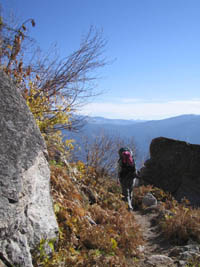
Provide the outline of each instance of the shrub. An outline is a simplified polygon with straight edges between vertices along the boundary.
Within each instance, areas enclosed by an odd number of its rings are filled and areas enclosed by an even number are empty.
[[[170,204],[171,206],[169,210],[168,208],[168,213],[164,212],[164,216],[162,218],[160,222],[161,229],[166,238],[178,245],[188,243],[186,242],[190,239],[196,240],[194,241],[200,242],[200,209],[196,209],[191,207],[186,206],[184,203],[179,203],[174,200]]]
[[[116,182],[112,180],[103,178],[95,179],[92,169],[87,172],[84,165],[80,161],[78,164],[79,171],[72,178],[70,171],[67,167],[58,165],[53,162],[51,169],[51,185],[54,204],[54,208],[59,226],[59,240],[51,257],[45,259],[45,266],[99,266],[127,266],[127,259],[139,256],[138,246],[143,244],[142,234],[139,227],[136,222],[133,214],[128,212],[126,204],[120,200],[120,194],[113,189],[116,187]],[[95,204],[90,205],[86,195],[80,189],[86,185],[92,193],[96,195],[97,200]],[[42,260],[44,261],[43,257],[39,257],[34,259],[35,267],[40,266]],[[109,192],[108,189],[112,189],[115,192]],[[110,200],[105,204],[107,198]]]
[[[185,199],[180,203],[175,200],[170,194],[163,191],[164,190],[148,185],[150,186],[142,186],[134,189],[134,201],[135,206],[141,209],[142,208],[142,200],[145,195],[150,192],[156,197],[160,204],[158,208],[158,215],[159,216],[155,217],[156,222],[160,227],[161,232],[164,236],[167,239],[171,242],[175,244],[180,245],[187,243],[187,241],[191,239],[200,242],[200,208],[194,208],[189,205],[189,201]]]

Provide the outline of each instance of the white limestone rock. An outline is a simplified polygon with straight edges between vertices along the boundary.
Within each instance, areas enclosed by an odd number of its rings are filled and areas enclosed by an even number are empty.
[[[1,250],[0,260],[7,265],[25,267],[32,267],[32,261],[31,250],[35,248],[41,239],[49,239],[56,238],[58,233],[58,227],[53,209],[52,200],[50,194],[50,172],[48,163],[45,157],[46,149],[44,141],[32,115],[20,93],[16,87],[4,73],[0,71],[0,252]]]

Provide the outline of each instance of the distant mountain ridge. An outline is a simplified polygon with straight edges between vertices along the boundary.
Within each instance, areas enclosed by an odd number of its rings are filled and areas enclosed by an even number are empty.
[[[160,120],[145,121],[123,120],[108,119],[101,117],[90,117],[87,124],[83,128],[81,133],[73,135],[73,138],[78,139],[81,135],[85,135],[90,137],[91,139],[100,134],[102,131],[112,136],[119,136],[122,138],[134,138],[135,142],[136,150],[136,156],[137,166],[141,167],[142,163],[148,158],[149,148],[150,143],[153,138],[161,136],[171,138],[188,142],[194,144],[200,144],[200,115],[192,115],[183,115]]]
[[[101,124],[106,124],[123,125],[129,125],[142,122],[145,122],[145,120],[132,120],[116,119],[110,119],[102,117],[88,117],[87,121],[90,123]]]

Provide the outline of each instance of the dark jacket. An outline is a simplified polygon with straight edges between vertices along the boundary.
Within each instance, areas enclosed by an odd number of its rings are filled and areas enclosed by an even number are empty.
[[[126,179],[133,179],[136,175],[136,170],[135,163],[132,167],[130,166],[124,166],[124,165],[121,158],[118,161],[118,178],[120,181],[120,182]]]

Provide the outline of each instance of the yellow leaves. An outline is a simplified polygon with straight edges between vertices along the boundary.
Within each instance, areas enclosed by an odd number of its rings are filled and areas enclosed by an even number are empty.
[[[111,238],[112,249],[116,250],[114,249],[116,249],[118,245],[116,240],[113,238]]]
[[[10,50],[14,49],[13,48],[13,46],[9,44],[8,43],[7,48]]]
[[[73,217],[66,222],[66,223],[71,229],[74,233],[77,233],[78,232],[77,219],[78,218]]]
[[[65,238],[64,232],[63,231],[63,227],[59,227],[59,236],[60,240],[64,240]]]
[[[77,161],[75,166],[78,171],[78,173],[76,177],[77,178],[81,180],[85,177],[86,173],[86,168],[85,164],[81,161]]]
[[[28,89],[24,94],[27,104],[33,114],[38,125],[40,129],[41,133],[52,132],[56,132],[55,127],[65,125],[70,125],[70,119],[69,108],[66,109],[64,103],[59,96],[58,100],[56,95],[50,99],[48,89],[47,91],[43,91],[37,88],[37,84],[40,78],[37,74],[35,80],[29,79],[28,83]],[[68,140],[64,145],[68,150],[72,150],[74,148],[72,144],[73,142],[72,140]],[[26,75],[29,75],[31,71],[31,67],[26,70]],[[20,69],[23,65],[19,65]],[[59,142],[60,144],[60,139]]]
[[[173,218],[173,216],[171,215],[165,214],[164,216],[166,220],[169,220]]]
[[[78,161],[76,164],[76,166],[78,170],[79,172],[80,170],[80,172],[85,174],[86,168],[85,169],[85,165],[82,161]]]
[[[69,139],[65,141],[65,145],[69,150],[73,150],[74,149],[74,145],[72,144],[76,141],[72,139]]]
[[[48,244],[52,252],[54,252],[54,246],[55,240],[53,239],[51,240],[50,241],[49,239]]]
[[[71,221],[72,223],[76,223],[77,222],[77,218],[73,217],[72,216]]]
[[[55,250],[54,247],[56,240],[55,238],[49,240],[45,239],[41,239],[39,245],[38,243],[38,247],[35,249],[34,253],[36,253],[36,259],[33,260],[36,260],[42,264],[42,266],[47,266],[48,263],[50,258],[49,253],[47,253],[47,246],[49,247],[48,251],[50,248],[51,253],[54,253]]]
[[[36,83],[29,79],[29,86],[28,95],[26,92],[26,102],[34,116],[37,124],[47,143],[47,147],[52,147],[52,143],[61,153],[68,153],[74,148],[73,144],[74,140],[68,140],[64,143],[63,143],[60,131],[53,130],[58,125],[62,125],[69,124],[69,114],[63,111],[61,105],[55,105],[55,103],[50,102],[48,95],[41,91],[36,88]],[[37,75],[36,80],[40,79]],[[47,132],[50,132],[47,137]]]
[[[177,214],[177,208],[173,207],[175,208],[170,209],[170,212],[174,214]]]
[[[70,247],[69,250],[72,254],[73,255],[75,255],[77,253],[75,249],[72,247]]]
[[[58,203],[55,203],[54,206],[54,211],[56,214],[60,211],[60,207]]]
[[[28,106],[34,117],[39,128],[45,139],[51,147],[54,142],[58,146],[58,150],[63,153],[67,150],[67,156],[74,147],[72,140],[63,144],[60,137],[56,140],[54,133],[63,126],[70,127],[71,110],[70,105],[66,100],[66,96],[60,88],[60,92],[54,83],[53,84],[50,78],[42,82],[43,72],[34,73],[32,67],[34,65],[25,66],[21,50],[23,41],[25,37],[25,33],[27,29],[27,22],[32,24],[33,28],[36,22],[32,19],[28,19],[18,28],[12,33],[12,37],[8,40],[2,40],[3,44],[1,51],[2,65],[5,65],[4,69],[6,73],[15,78],[15,80],[21,89],[23,97],[24,97]],[[0,25],[4,26],[2,17],[0,17]]]

